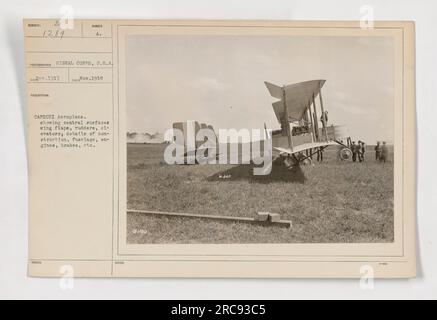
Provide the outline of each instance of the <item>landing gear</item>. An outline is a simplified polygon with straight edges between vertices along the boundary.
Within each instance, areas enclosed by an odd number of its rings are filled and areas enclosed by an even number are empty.
[[[311,158],[308,157],[304,159],[301,163],[302,165],[307,166],[311,166],[313,163]]]
[[[306,157],[305,155],[301,153],[297,153],[297,154],[288,155],[284,155],[282,156],[284,165],[289,169],[302,165],[306,166],[308,165],[312,165],[312,160],[310,157]]]
[[[283,157],[283,162],[285,166],[289,169],[293,168],[294,166],[298,165],[298,161],[296,164],[296,162],[293,158],[292,156],[288,155]]]

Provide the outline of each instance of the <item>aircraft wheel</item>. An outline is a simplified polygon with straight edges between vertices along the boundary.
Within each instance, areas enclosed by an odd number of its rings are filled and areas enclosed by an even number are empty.
[[[290,169],[291,168],[294,166],[294,162],[289,157],[285,157],[287,158],[284,158],[283,162],[285,166],[286,167]]]
[[[347,148],[344,148],[340,150],[340,158],[343,160],[350,160],[352,156],[352,154],[351,150]]]
[[[302,165],[307,166],[313,165],[312,164],[312,160],[311,158],[307,158],[302,161]]]

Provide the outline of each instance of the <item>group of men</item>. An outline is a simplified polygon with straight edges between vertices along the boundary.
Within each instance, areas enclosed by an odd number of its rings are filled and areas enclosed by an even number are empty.
[[[387,146],[385,141],[384,140],[382,145],[381,147],[379,140],[376,145],[375,148],[375,160],[378,161],[385,163],[387,160],[388,155],[388,151]]]
[[[348,138],[348,143],[352,152],[352,161],[355,162],[358,160],[360,162],[364,162],[365,158],[365,154],[366,150],[364,141],[359,140],[357,144],[354,140],[351,144],[351,140],[352,139]],[[374,149],[375,151],[375,160],[385,163],[387,160],[388,155],[388,151],[387,146],[385,141],[382,142],[382,147],[379,141],[378,142]],[[328,119],[328,110],[321,114],[320,120],[325,128],[327,125]],[[323,155],[324,149],[320,147],[317,153],[317,162],[323,162]],[[341,149],[342,151],[343,140],[341,140],[341,144],[339,150],[338,159],[343,160],[340,155]],[[293,130],[296,130],[301,127],[293,127]],[[308,126],[304,128],[308,131]],[[292,132],[295,134],[298,132]]]
[[[353,141],[351,146],[352,156],[352,161],[355,162],[358,160],[359,162],[363,162],[364,160],[365,150],[365,146],[364,142],[359,140],[358,143],[355,143],[355,141]]]
[[[364,141],[359,140],[358,143],[354,141],[350,143],[350,149],[352,152],[352,161],[354,162],[358,161],[364,163],[366,150]],[[388,159],[388,149],[385,141],[382,142],[382,144],[378,141],[374,149],[375,151],[375,160],[381,162],[385,163]],[[346,159],[341,156],[341,153],[344,148],[343,139],[339,145],[337,158],[340,162]],[[323,157],[324,149],[320,148],[314,153],[317,154],[317,162],[323,162]],[[312,155],[308,155],[312,152],[312,148],[311,150],[307,150],[306,156],[312,159]]]
[[[365,158],[364,159],[365,151],[365,144],[364,142],[359,140],[358,143],[352,142],[351,146],[352,156],[352,161],[355,162],[358,160],[359,162],[363,162]],[[386,163],[385,162],[387,161],[388,153],[388,149],[385,141],[384,140],[381,147],[379,140],[374,148],[375,152],[375,160],[378,161]]]

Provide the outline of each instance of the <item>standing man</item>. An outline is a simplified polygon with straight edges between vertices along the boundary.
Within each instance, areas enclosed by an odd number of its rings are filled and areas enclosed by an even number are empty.
[[[341,156],[341,152],[343,148],[343,140],[340,141],[341,144],[338,145],[337,150],[337,161],[343,161],[342,157]]]
[[[327,135],[327,131],[328,115],[328,111],[324,111],[324,114],[323,112],[320,118],[321,123],[322,121],[323,128],[322,126],[323,130],[323,134]]]
[[[324,150],[323,148],[319,148],[319,150],[317,152],[317,161],[319,162],[323,162],[323,154]]]
[[[375,151],[375,160],[378,161],[380,160],[381,156],[381,151],[382,151],[381,149],[380,142],[378,141],[374,149]]]
[[[388,149],[386,145],[386,143],[387,142],[383,141],[383,144],[381,152],[380,161],[384,163],[386,162],[388,155]]]
[[[327,126],[328,120],[328,111],[326,111],[321,115],[320,120],[324,126]]]
[[[352,144],[351,148],[352,154],[352,161],[355,162],[356,162],[357,154],[357,144],[356,146],[355,141],[353,141]]]
[[[359,162],[362,162],[363,160],[362,155],[361,144],[362,144],[361,140],[359,140],[356,146],[357,152],[357,154]]]
[[[364,158],[365,152],[365,144],[362,140],[361,143],[361,158],[363,163],[365,158],[365,156]]]

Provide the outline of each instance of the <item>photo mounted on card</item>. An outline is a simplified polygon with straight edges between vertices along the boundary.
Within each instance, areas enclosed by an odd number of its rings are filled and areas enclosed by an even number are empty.
[[[129,20],[73,20],[66,24],[56,20],[24,20],[28,107],[29,201],[29,276],[61,276],[66,265],[79,277],[339,277],[363,277],[408,278],[416,275],[415,234],[415,167],[414,24],[410,22],[379,22],[364,26],[360,22]]]

